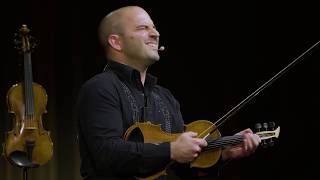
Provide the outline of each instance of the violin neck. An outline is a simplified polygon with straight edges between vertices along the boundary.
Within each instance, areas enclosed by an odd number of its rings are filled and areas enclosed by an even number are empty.
[[[232,136],[226,136],[215,139],[208,137],[207,137],[206,141],[208,142],[208,146],[205,147],[204,150],[209,150],[218,148],[222,148],[231,145],[236,145],[241,143],[242,141],[243,143],[243,136],[239,135],[236,135]]]
[[[32,70],[31,53],[29,52],[28,52],[24,54],[24,90],[25,100],[26,116],[32,116],[34,113],[34,98],[32,85],[33,81]]]
[[[239,144],[243,142],[243,136],[241,135],[235,135],[231,136],[226,136],[218,138],[215,139],[209,136],[206,139],[207,143],[208,141],[208,146],[203,149],[205,150],[209,150],[217,148],[223,148],[230,145],[235,145]],[[257,135],[262,139],[260,140],[265,140],[273,138],[278,138],[279,136],[280,130],[280,126],[274,130],[262,131],[255,133]]]

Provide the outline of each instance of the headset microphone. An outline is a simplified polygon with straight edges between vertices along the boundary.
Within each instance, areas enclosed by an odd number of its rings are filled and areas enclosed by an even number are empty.
[[[165,47],[163,46],[162,46],[157,50],[162,51],[164,51]]]

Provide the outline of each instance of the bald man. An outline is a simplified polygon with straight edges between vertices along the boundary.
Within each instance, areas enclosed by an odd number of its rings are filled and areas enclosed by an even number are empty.
[[[81,174],[85,180],[126,179],[133,179],[137,177],[153,177],[150,179],[166,179],[161,174],[171,162],[177,162],[169,167],[176,172],[175,176],[183,178],[199,179],[206,175],[214,174],[215,165],[204,173],[199,173],[199,169],[194,168],[183,171],[186,165],[198,157],[203,148],[207,146],[207,142],[201,138],[197,138],[197,132],[184,132],[184,122],[180,110],[179,103],[169,90],[157,84],[157,78],[146,72],[148,67],[160,59],[158,52],[160,35],[147,12],[139,6],[128,6],[116,10],[110,13],[102,19],[98,31],[100,42],[105,51],[107,64],[103,72],[94,76],[83,85],[79,93],[77,114],[79,123],[79,132],[81,163]],[[159,143],[143,143],[142,136],[133,136],[128,142],[123,139],[124,134],[128,128],[137,122],[143,122],[147,120],[156,125],[161,125],[161,130],[167,133],[182,133],[175,141]],[[260,138],[249,129],[238,132],[244,138],[243,143],[236,146],[226,148],[222,151],[220,161],[243,157],[253,153],[260,143]]]

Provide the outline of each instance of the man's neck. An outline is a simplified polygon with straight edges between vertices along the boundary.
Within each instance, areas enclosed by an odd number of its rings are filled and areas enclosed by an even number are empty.
[[[144,65],[145,64],[138,63],[136,63],[141,61],[127,61],[125,62],[126,64],[127,65],[138,71],[139,71],[140,75],[140,77],[142,85],[144,85],[147,73],[148,66]]]
[[[141,79],[142,85],[144,85],[147,72],[147,69],[144,70],[146,71],[141,72],[142,71],[138,71],[140,72],[140,77]]]
[[[124,64],[131,67],[136,70],[139,71],[140,75],[140,77],[142,85],[144,85],[146,77],[148,66],[144,65],[145,64],[138,63],[136,62],[141,62],[137,60],[135,61],[133,60],[129,61],[125,58],[117,57],[113,57],[115,58],[110,58],[113,59],[119,63]]]

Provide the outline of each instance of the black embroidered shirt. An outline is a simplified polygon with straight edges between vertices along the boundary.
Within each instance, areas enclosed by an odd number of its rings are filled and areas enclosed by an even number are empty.
[[[81,161],[81,173],[83,177],[108,177],[125,178],[157,172],[165,167],[170,161],[170,146],[169,142],[162,143],[158,145],[132,141],[127,141],[123,140],[123,136],[128,127],[139,121],[149,121],[154,124],[160,124],[163,131],[171,133],[183,132],[184,125],[178,101],[174,98],[170,91],[158,85],[157,80],[154,76],[147,74],[144,86],[142,85],[139,72],[125,65],[117,63],[113,61],[109,61],[107,69],[102,73],[98,74],[86,82],[81,88],[77,105],[77,117],[79,125],[79,137]]]

